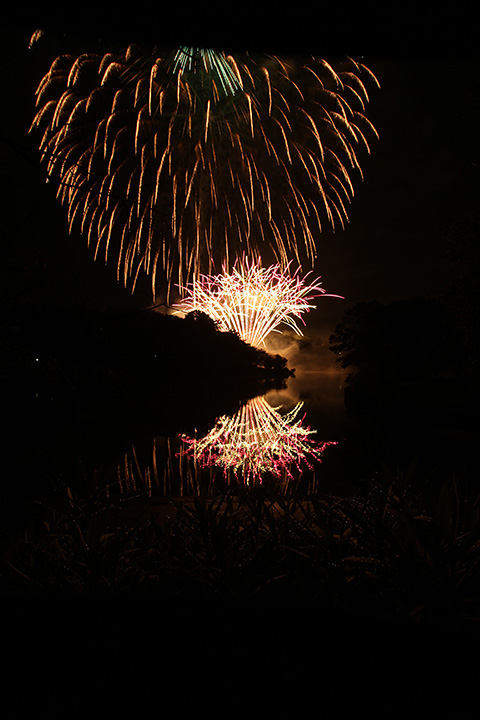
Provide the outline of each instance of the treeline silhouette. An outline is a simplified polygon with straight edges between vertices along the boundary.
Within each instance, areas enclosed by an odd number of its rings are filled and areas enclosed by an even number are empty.
[[[434,295],[416,297],[385,303],[374,300],[361,302],[347,309],[342,320],[329,338],[330,347],[342,367],[348,369],[346,401],[370,409],[385,407],[395,394],[397,407],[400,395],[403,405],[407,404],[409,392],[413,389],[416,394],[423,393],[427,404],[438,407],[443,398],[455,399],[455,409],[468,421],[472,420],[478,405],[480,385],[478,381],[480,368],[480,218],[475,217],[453,224],[445,229],[446,243],[446,260],[451,273],[449,282]]]
[[[95,389],[120,384],[133,384],[138,391],[153,383],[176,383],[187,384],[209,378],[241,376],[259,379],[286,376],[291,373],[286,366],[286,359],[252,347],[244,342],[233,332],[220,332],[213,320],[203,313],[194,312],[183,318],[152,311],[136,311],[120,312],[113,310],[60,309],[57,305],[47,310],[43,307],[37,311],[30,306],[4,322],[2,337],[2,375],[10,383],[35,386],[37,392],[58,393],[60,389],[90,386]]]

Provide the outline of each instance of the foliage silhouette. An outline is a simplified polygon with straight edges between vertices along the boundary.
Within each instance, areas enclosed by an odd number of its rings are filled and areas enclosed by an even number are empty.
[[[452,368],[453,357],[451,341],[452,329],[445,306],[435,299],[417,298],[383,305],[377,301],[362,302],[346,310],[343,320],[335,329],[329,340],[331,348],[343,368],[354,368],[352,375],[381,380],[402,380],[437,376],[442,371]]]
[[[412,623],[468,623],[480,617],[480,604],[476,588],[480,566],[480,494],[472,479],[418,472],[415,463],[402,472],[379,464],[369,482],[348,497],[303,492],[300,487],[279,491],[273,486],[237,487],[212,496],[206,486],[197,497],[171,499],[160,514],[152,502],[149,520],[135,521],[135,512],[125,513],[125,502],[135,505],[136,499],[120,499],[114,483],[96,474],[82,490],[60,483],[51,499],[41,504],[31,525],[1,546],[4,596],[108,593],[112,598],[119,595],[204,598],[207,602],[293,602],[297,607],[315,605],[318,612],[341,612],[364,618]]]

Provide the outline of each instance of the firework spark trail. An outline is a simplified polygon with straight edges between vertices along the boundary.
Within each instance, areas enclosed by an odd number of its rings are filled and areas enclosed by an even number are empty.
[[[326,446],[338,444],[334,442],[320,442],[311,437],[316,431],[302,425],[303,418],[297,419],[303,404],[299,403],[288,413],[281,415],[278,408],[271,407],[263,396],[249,400],[234,416],[223,416],[218,419],[215,426],[205,437],[197,439],[186,436],[182,438],[187,448],[182,452],[203,467],[216,466],[222,468],[226,478],[231,472],[238,479],[246,483],[259,482],[268,475],[276,479],[300,477],[305,465],[312,470],[314,461],[320,461]]]
[[[255,262],[244,259],[237,261],[230,274],[224,266],[222,274],[215,276],[201,276],[186,287],[181,288],[185,296],[182,302],[176,305],[181,312],[201,311],[210,316],[222,331],[234,331],[246,342],[255,347],[262,345],[270,331],[277,331],[278,326],[283,324],[293,329],[296,334],[302,335],[297,318],[305,324],[302,315],[316,307],[311,301],[320,296],[341,298],[343,296],[327,294],[321,286],[320,277],[308,284],[306,281],[310,272],[302,279],[299,275],[299,268],[291,276],[288,272],[289,266],[284,273],[278,264],[265,268],[261,267],[261,259]]]
[[[325,60],[283,61],[277,58],[244,56],[235,58],[222,52],[187,47],[165,54],[131,45],[125,52],[95,53],[57,57],[37,89],[37,111],[31,128],[40,134],[39,146],[49,179],[58,183],[58,198],[67,206],[70,231],[77,226],[95,248],[95,256],[117,254],[117,278],[133,289],[141,272],[151,276],[153,292],[160,279],[167,295],[176,276],[180,285],[224,262],[228,265],[244,251],[255,258],[268,250],[282,267],[301,256],[313,267],[317,240],[324,223],[343,226],[347,219],[347,207],[353,196],[353,174],[361,176],[360,155],[369,152],[367,136],[377,134],[364,113],[368,101],[367,84],[379,84],[369,69],[350,59],[335,71]]]

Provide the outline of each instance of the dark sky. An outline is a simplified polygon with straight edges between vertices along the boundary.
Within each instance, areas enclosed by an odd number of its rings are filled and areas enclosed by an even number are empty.
[[[4,27],[41,27],[46,30],[72,37],[107,40],[169,42],[173,44],[190,44],[233,49],[253,49],[282,52],[318,53],[332,55],[345,53],[355,55],[371,51],[384,56],[423,55],[441,53],[447,55],[453,50],[466,54],[477,53],[479,8],[470,2],[443,3],[405,0],[401,3],[366,0],[362,2],[309,2],[305,0],[287,4],[245,0],[241,4],[213,1],[201,3],[144,2],[127,3],[92,1],[61,3],[57,2],[27,2],[10,5],[3,17]]]
[[[448,281],[449,269],[445,254],[445,232],[451,224],[476,214],[480,181],[480,142],[478,135],[480,96],[479,9],[462,10],[462,6],[402,5],[357,3],[353,11],[346,5],[330,7],[301,2],[284,11],[259,4],[243,4],[238,12],[231,4],[199,4],[194,10],[156,3],[154,11],[138,2],[124,10],[95,3],[79,3],[61,8],[51,4],[10,8],[3,37],[1,65],[4,109],[1,120],[2,256],[19,268],[22,254],[38,254],[38,264],[48,265],[44,272],[50,283],[62,285],[53,258],[67,267],[68,283],[90,285],[99,296],[113,292],[112,273],[102,267],[92,268],[91,256],[65,239],[65,218],[61,206],[55,202],[38,169],[32,141],[25,135],[33,110],[33,91],[57,49],[68,45],[87,50],[101,40],[103,44],[141,40],[175,45],[180,43],[275,52],[313,54],[329,59],[350,55],[363,61],[377,76],[383,88],[372,92],[368,115],[380,133],[380,141],[372,143],[372,155],[363,162],[365,181],[357,184],[347,229],[333,234],[327,230],[320,241],[317,273],[322,275],[326,291],[345,295],[347,301],[323,300],[322,317],[329,326],[340,319],[344,306],[365,299],[391,300],[434,291]],[[30,35],[38,26],[45,30],[45,46],[29,53],[27,48]],[[5,281],[15,283],[14,271]]]

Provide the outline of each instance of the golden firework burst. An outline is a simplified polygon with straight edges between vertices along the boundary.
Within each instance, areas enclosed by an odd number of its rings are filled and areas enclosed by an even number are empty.
[[[313,264],[319,235],[325,225],[344,226],[356,176],[361,176],[360,157],[370,150],[368,138],[377,134],[365,113],[369,84],[379,84],[366,66],[349,59],[337,68],[320,59],[286,61],[275,57],[232,56],[223,52],[185,47],[166,53],[130,45],[125,52],[93,53],[57,57],[37,89],[37,111],[31,128],[40,134],[39,146],[49,179],[58,183],[58,198],[67,206],[70,229],[77,226],[95,249],[95,257],[115,257],[118,279],[133,290],[140,272],[150,275],[154,294],[161,275],[161,285],[168,298],[172,282],[183,283],[224,263],[229,268],[243,251],[255,258],[268,253],[284,268],[292,258]]]

